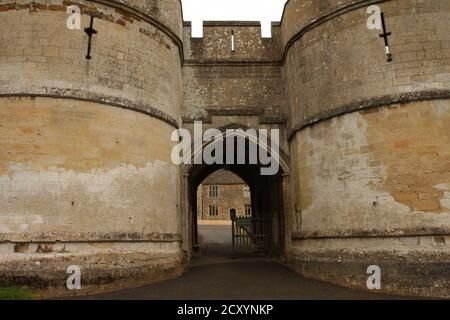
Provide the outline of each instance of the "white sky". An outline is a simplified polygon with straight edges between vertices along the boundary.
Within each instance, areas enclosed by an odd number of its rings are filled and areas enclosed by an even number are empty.
[[[182,0],[183,6],[184,20],[189,22],[200,17],[204,21],[261,21],[265,20],[280,21],[284,6],[284,5],[287,0]]]
[[[184,20],[193,22],[193,33],[200,37],[199,30],[201,21],[261,21],[263,28],[268,28],[270,22],[277,22],[281,20],[284,6],[287,0],[182,0],[183,8]]]

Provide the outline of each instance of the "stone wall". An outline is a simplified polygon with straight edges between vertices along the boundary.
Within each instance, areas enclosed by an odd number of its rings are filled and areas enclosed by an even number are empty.
[[[25,1],[18,1],[16,5],[3,5],[0,10],[2,17],[0,32],[4,45],[0,54],[2,72],[0,76],[0,94],[35,95],[55,96],[100,101],[122,105],[157,116],[173,124],[179,119],[179,110],[181,103],[181,62],[179,45],[170,35],[147,19],[121,9],[107,6],[97,3],[55,0],[32,4]],[[82,28],[78,30],[69,30],[66,26],[67,15],[66,8],[70,5],[78,5],[82,10]],[[89,15],[96,16],[94,27],[98,33],[92,37],[92,60],[86,60],[88,39],[83,29],[89,25]]]
[[[274,26],[273,37],[269,39],[261,39],[259,26],[254,24],[236,23],[206,23],[204,29],[204,39],[191,39],[190,34],[190,26],[186,25],[184,31],[184,38],[185,64],[183,70],[184,91],[183,116],[185,122],[202,119],[208,121],[214,115],[220,114],[237,115],[255,115],[261,118],[261,122],[284,122],[286,106],[282,76],[279,60],[281,53],[279,44],[280,38],[280,27]],[[235,33],[235,52],[231,51],[231,31]]]
[[[178,169],[170,160],[170,136],[173,128],[168,124],[136,112],[89,102],[35,97],[37,98],[1,98],[1,180],[2,192],[0,196],[2,207],[0,226],[2,240],[17,240],[32,241],[38,239],[40,234],[67,234],[71,241],[82,241],[92,233],[114,238],[112,234],[137,234],[137,238],[152,233],[178,235],[177,194],[165,191],[178,187]]]
[[[366,268],[373,264],[380,265],[385,276],[383,291],[411,294],[448,296],[448,278],[450,213],[447,202],[449,151],[446,124],[449,110],[450,60],[450,39],[448,35],[450,12],[450,3],[446,1],[330,1],[294,1],[289,2],[282,26],[283,40],[287,45],[285,56],[285,70],[289,111],[288,136],[291,154],[294,210],[293,225],[292,262],[296,269],[306,275],[341,284],[366,289]],[[394,62],[387,63],[383,41],[378,36],[379,31],[369,30],[366,25],[368,5],[379,4],[385,14]]]
[[[398,234],[450,233],[449,189],[450,173],[450,151],[447,147],[450,136],[447,124],[450,114],[449,101],[443,100],[394,105],[365,112],[348,114],[316,125],[300,132],[293,141],[295,145],[299,183],[299,208],[302,212],[301,229],[306,234],[318,236],[333,236],[383,234],[400,235]]]
[[[56,287],[64,287],[67,276],[66,268],[73,263],[82,267],[83,286],[100,285],[110,288],[179,275],[186,266],[186,257],[181,248],[179,196],[179,168],[171,162],[171,133],[179,126],[182,97],[181,65],[182,61],[180,5],[178,0],[160,2],[152,1],[74,1],[58,0],[28,1],[0,2],[0,38],[0,189],[0,248],[2,264],[0,285],[14,283]],[[83,13],[81,30],[70,30],[66,27],[67,7],[71,5],[78,5]],[[94,16],[94,29],[98,31],[92,38],[91,60],[86,59],[88,38],[83,29],[89,25],[89,16]]]
[[[386,16],[387,27],[392,33],[390,42],[394,57],[393,63],[386,63],[383,40],[378,37],[379,31],[367,29],[366,22],[369,16],[366,12],[368,1],[359,1],[359,8],[353,4],[353,9],[339,15],[335,18],[323,21],[309,30],[288,47],[286,62],[286,81],[293,129],[298,129],[320,118],[333,116],[360,108],[387,104],[394,99],[399,102],[421,99],[421,96],[431,99],[449,95],[450,67],[450,40],[446,31],[449,26],[448,17],[450,9],[448,1],[437,1],[429,2],[398,0],[380,4]],[[321,15],[314,15],[309,18],[320,21]],[[335,7],[330,5],[327,11]]]

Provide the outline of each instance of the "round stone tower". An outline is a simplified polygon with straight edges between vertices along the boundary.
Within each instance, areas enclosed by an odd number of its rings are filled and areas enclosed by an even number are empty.
[[[182,56],[181,31],[182,25],[180,0],[108,0],[104,1],[66,0],[17,0],[0,2],[0,159],[0,283],[30,283],[43,286],[64,286],[68,276],[67,269],[72,264],[80,267],[83,285],[119,283],[121,279],[143,281],[165,278],[181,273],[185,264],[185,257],[182,251],[179,224],[179,169],[171,161],[171,134],[179,125],[182,88],[181,74]],[[77,26],[78,11],[81,15],[79,30]]]
[[[421,295],[449,296],[450,281],[450,125],[450,39],[449,34],[450,2],[446,0],[427,1],[405,0],[380,1],[290,0],[286,7],[282,24],[283,40],[285,44],[285,74],[290,116],[290,142],[293,178],[294,223],[291,258],[293,264],[305,275],[344,285],[366,289],[368,267],[374,265],[381,268],[381,289],[387,292]],[[392,61],[388,62],[382,30],[368,28],[374,24],[372,15],[377,11],[376,4],[384,14],[386,30]]]

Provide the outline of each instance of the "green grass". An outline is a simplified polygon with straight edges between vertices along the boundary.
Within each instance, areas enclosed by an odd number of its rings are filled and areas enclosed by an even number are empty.
[[[32,300],[33,298],[33,292],[28,289],[24,288],[0,288],[0,300]]]

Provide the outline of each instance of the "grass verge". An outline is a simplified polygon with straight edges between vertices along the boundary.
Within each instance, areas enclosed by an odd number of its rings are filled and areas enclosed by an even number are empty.
[[[0,286],[0,300],[32,300],[33,298],[33,293],[31,290],[24,288],[1,288]]]

